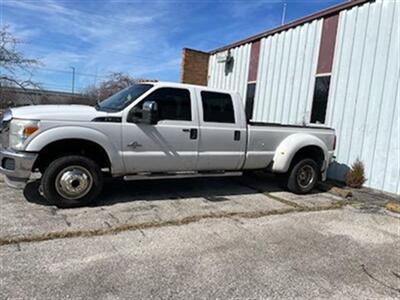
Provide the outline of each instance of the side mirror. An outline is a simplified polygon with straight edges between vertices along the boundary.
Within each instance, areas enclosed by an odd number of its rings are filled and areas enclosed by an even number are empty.
[[[128,121],[136,123],[149,124],[149,125],[156,124],[157,124],[158,120],[158,106],[156,102],[154,101],[145,101],[141,109],[136,107],[132,109],[128,116]]]
[[[158,115],[158,107],[157,102],[153,101],[146,101],[143,103],[142,114],[142,122],[146,124],[157,124],[158,120],[159,120]]]

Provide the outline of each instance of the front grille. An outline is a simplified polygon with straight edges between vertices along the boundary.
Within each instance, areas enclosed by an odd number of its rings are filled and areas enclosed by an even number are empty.
[[[9,144],[9,128],[8,128],[4,131],[5,130],[1,130],[0,139],[0,148],[8,148]]]

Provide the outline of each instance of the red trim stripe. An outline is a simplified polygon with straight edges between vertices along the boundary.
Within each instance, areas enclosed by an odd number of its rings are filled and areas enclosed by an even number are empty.
[[[321,38],[319,54],[317,70],[317,74],[328,73],[332,72],[332,67],[334,55],[336,40],[337,30],[338,24],[339,14],[334,15],[324,19]]]
[[[249,67],[248,80],[249,82],[256,81],[257,79],[258,66],[260,49],[260,41],[257,41],[251,44],[251,49]]]

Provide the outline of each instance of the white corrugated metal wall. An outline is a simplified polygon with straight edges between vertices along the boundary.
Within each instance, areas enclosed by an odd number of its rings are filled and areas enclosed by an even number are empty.
[[[385,0],[365,4],[340,13],[336,45],[327,114],[327,124],[335,128],[338,135],[337,161],[342,165],[333,166],[328,174],[336,178],[340,178],[346,169],[345,165],[349,166],[359,157],[364,163],[366,168],[367,186],[395,193],[400,193],[400,123],[399,106],[400,92],[399,87],[400,69],[399,58],[400,48],[399,32],[400,1]]]
[[[336,129],[338,137],[337,162],[329,171],[329,177],[340,179],[357,157],[365,163],[367,180],[366,186],[400,194],[400,114],[399,110],[400,88],[400,68],[399,64],[400,40],[400,1],[390,0],[379,0],[341,12],[340,14],[328,104],[326,124]],[[262,39],[261,43],[253,117],[255,121],[295,124],[309,122],[311,110],[318,56],[322,27],[322,20],[317,20]],[[234,71],[225,77],[223,63],[216,63],[216,55],[210,56],[209,73],[209,86],[239,91],[245,100],[251,44],[247,44],[231,50],[235,58]]]
[[[257,80],[256,92],[254,101],[253,120],[263,122],[273,122],[289,124],[298,124],[304,122],[308,122],[309,119],[314,86],[314,80],[317,64],[322,25],[322,20],[316,20],[314,21],[262,39],[261,44]]]
[[[248,72],[250,56],[251,44],[247,44],[231,49],[231,55],[234,59],[234,63],[232,72],[225,74],[225,63],[217,62],[217,56],[223,57],[227,55],[227,51],[221,52],[217,54],[210,56],[209,64],[208,77],[208,86],[218,88],[236,91],[240,93],[243,99],[245,98],[247,87]]]

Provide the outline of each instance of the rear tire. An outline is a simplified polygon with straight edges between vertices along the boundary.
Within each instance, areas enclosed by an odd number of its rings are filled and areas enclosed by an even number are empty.
[[[288,190],[294,193],[299,194],[305,194],[311,192],[318,182],[319,178],[319,167],[317,163],[312,159],[306,158],[308,159],[303,159],[294,164],[294,165],[289,172],[287,176],[286,186]]]
[[[78,155],[72,155],[59,158],[50,163],[46,169],[42,177],[41,182],[44,197],[53,204],[61,208],[66,208],[83,206],[91,204],[100,193],[103,185],[103,176],[100,167],[93,161],[86,157]]]

